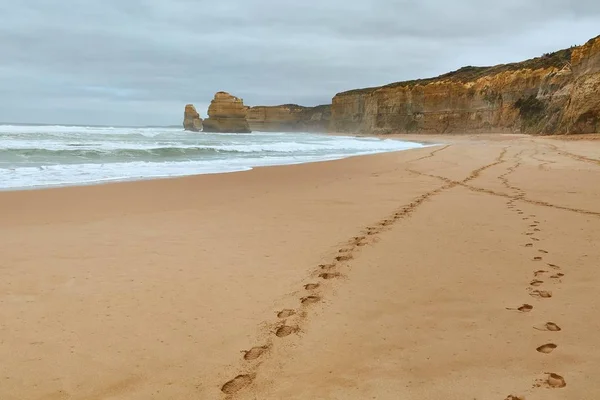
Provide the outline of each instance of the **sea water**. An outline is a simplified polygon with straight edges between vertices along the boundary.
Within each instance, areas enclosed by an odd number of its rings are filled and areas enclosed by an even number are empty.
[[[0,190],[6,190],[91,184],[112,181],[136,180],[201,174],[220,173],[249,170],[253,167],[292,164],[339,159],[351,156],[405,150],[425,146],[418,143],[397,140],[307,133],[282,133],[216,134],[186,132],[179,128],[146,128],[12,125],[0,125]]]

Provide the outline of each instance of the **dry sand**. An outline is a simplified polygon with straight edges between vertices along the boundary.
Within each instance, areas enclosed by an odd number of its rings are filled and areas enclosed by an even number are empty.
[[[443,146],[321,163],[255,169],[249,172],[85,187],[0,193],[0,400],[123,399],[511,399],[600,399],[600,384],[596,375],[600,361],[600,141],[540,139],[512,135],[427,138],[445,142]]]

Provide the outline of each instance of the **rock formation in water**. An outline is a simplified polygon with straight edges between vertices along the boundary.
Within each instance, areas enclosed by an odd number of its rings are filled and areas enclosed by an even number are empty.
[[[331,105],[324,105],[313,107],[305,107],[293,104],[275,106],[258,106],[249,108],[247,115],[247,120],[252,131],[277,132],[327,132],[331,114]]]
[[[197,132],[201,131],[203,127],[202,120],[199,114],[191,103],[185,106],[183,126],[185,130],[190,131]]]
[[[333,99],[330,130],[336,132],[395,133],[421,132],[426,133],[490,132],[557,133],[588,133],[600,131],[600,35],[582,46],[574,47],[523,62],[492,67],[467,67],[435,78],[395,83],[380,87],[354,90],[337,94]]]
[[[243,100],[224,92],[217,92],[208,109],[208,118],[203,121],[204,132],[244,133],[252,132],[246,119],[248,107],[244,106]]]

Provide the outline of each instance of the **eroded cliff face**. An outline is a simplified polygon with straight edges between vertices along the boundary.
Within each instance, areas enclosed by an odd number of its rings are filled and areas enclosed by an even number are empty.
[[[393,133],[415,132],[432,133],[452,133],[482,131],[491,132],[558,133],[587,133],[600,131],[600,36],[584,45],[523,62],[492,67],[466,67],[459,70],[436,78],[390,84],[382,87],[354,90],[338,94],[332,99],[331,131],[338,132]]]
[[[248,107],[243,104],[243,100],[224,92],[217,92],[208,109],[208,118],[204,120],[203,125],[204,132],[244,133],[252,132],[246,119]]]
[[[246,117],[252,131],[274,132],[327,132],[331,115],[331,105],[324,105],[313,107],[307,107],[291,104],[276,106],[262,106],[252,107],[249,109]]]
[[[565,108],[561,122],[561,133],[595,133],[600,132],[600,36],[593,39],[583,46],[575,48],[572,55],[571,63],[573,74],[573,81],[570,88],[569,101]]]
[[[201,131],[203,127],[202,120],[194,105],[189,104],[185,106],[184,115],[184,119],[183,124],[184,130],[188,131],[197,132]]]

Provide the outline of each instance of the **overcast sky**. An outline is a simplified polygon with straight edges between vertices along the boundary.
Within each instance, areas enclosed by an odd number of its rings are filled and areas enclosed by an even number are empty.
[[[286,103],[313,105],[328,103],[336,92],[404,80],[433,76],[467,65],[489,65],[517,61],[584,42],[600,33],[600,0],[594,0],[308,0],[296,1],[274,0],[24,0],[0,2],[0,122],[19,122],[128,125],[168,125],[181,123],[184,104],[195,103],[203,118],[215,91],[224,90],[243,98],[247,105],[272,105]]]

